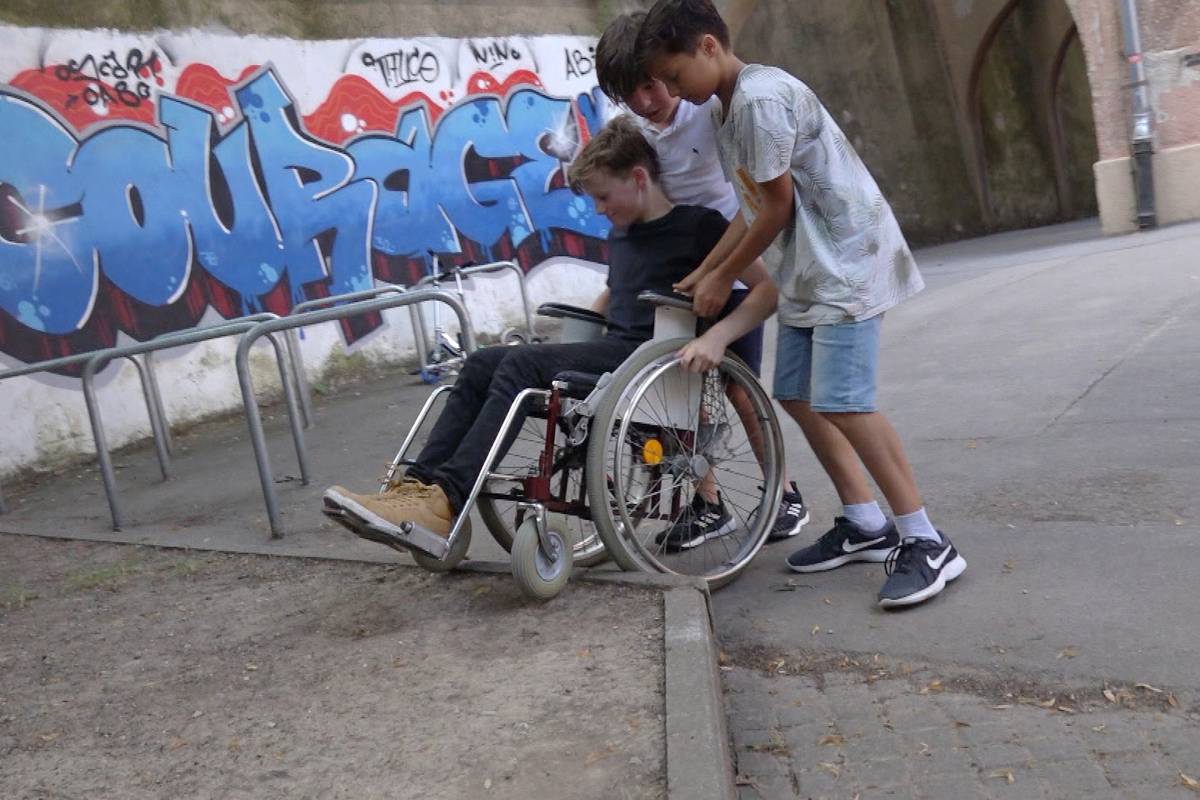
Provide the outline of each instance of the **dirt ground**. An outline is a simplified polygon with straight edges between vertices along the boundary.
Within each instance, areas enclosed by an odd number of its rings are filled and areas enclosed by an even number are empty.
[[[408,567],[222,554],[52,540],[0,534],[0,798],[423,798],[660,798],[665,796],[662,607],[658,594],[629,588],[576,584],[546,606],[529,605],[508,577],[467,574],[439,577]]]

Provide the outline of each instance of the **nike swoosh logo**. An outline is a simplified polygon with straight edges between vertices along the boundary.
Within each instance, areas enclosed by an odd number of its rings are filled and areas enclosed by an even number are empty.
[[[926,561],[931,568],[935,570],[940,570],[951,550],[951,547],[947,546],[947,548],[941,553],[937,559],[926,557]]]
[[[886,537],[880,537],[857,545],[851,545],[848,539],[843,541],[842,549],[847,554],[856,552],[876,545],[886,540]]]

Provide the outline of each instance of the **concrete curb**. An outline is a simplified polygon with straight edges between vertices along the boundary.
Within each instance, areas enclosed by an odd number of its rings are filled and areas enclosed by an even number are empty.
[[[736,796],[735,781],[718,662],[718,654],[707,595],[690,588],[677,588],[664,593],[665,660],[668,797],[684,800],[707,798],[733,800]]]

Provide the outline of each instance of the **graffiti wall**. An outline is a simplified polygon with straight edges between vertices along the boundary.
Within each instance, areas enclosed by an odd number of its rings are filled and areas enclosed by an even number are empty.
[[[379,281],[409,285],[427,273],[435,256],[444,264],[514,259],[530,275],[604,262],[607,221],[566,187],[564,165],[611,111],[595,84],[592,39],[577,37],[379,40],[306,42],[197,33],[134,35],[110,32],[0,28],[0,315],[0,366],[7,367],[136,340],[258,311],[286,314],[299,301],[363,289]],[[395,356],[412,344],[407,324],[385,336],[371,335],[392,323],[378,317],[342,324],[333,342],[305,342],[312,370],[332,350],[376,338]],[[15,382],[33,380],[50,389],[75,390],[68,373],[62,380],[26,379],[0,383],[0,400]]]

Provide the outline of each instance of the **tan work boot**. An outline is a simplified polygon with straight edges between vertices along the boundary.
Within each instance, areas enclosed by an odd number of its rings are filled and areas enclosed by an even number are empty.
[[[415,481],[411,483],[405,482],[395,491],[370,495],[352,493],[339,486],[332,487],[325,492],[324,499],[326,509],[333,505],[372,525],[383,528],[399,528],[403,522],[413,522],[444,538],[449,536],[455,517],[445,493],[438,485],[427,486]]]
[[[420,487],[427,486],[414,478],[410,478],[405,475],[400,476],[392,478],[382,493],[385,494],[406,494]]]

